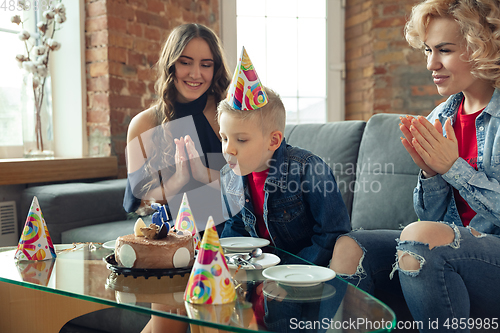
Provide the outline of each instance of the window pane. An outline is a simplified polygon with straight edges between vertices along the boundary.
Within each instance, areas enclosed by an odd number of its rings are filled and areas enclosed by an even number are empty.
[[[244,46],[255,68],[257,73],[263,84],[266,84],[267,80],[266,69],[267,65],[266,56],[266,21],[264,17],[257,18],[239,17],[237,21],[237,29],[238,33],[237,42],[237,57],[240,56],[242,47]]]
[[[298,94],[302,97],[326,97],[326,80],[327,76],[326,69],[326,23],[325,19],[314,19],[308,18],[306,19],[298,19],[298,62],[301,66],[298,66]]]
[[[326,122],[326,98],[298,98],[299,114],[299,119],[298,117],[300,123],[322,123]]]
[[[237,0],[237,16],[264,16],[265,14],[265,0]]]
[[[298,4],[298,16],[301,17],[312,17],[325,18],[326,16],[326,5],[325,0],[309,0],[305,1],[299,1]]]
[[[270,87],[278,92],[281,96],[292,97],[297,96],[297,70],[298,66],[297,57],[297,18],[268,18],[267,41],[268,48],[267,57],[268,68],[267,69],[268,76],[266,84]],[[286,34],[282,33],[286,30]]]
[[[287,111],[287,123],[320,122],[326,121],[327,66],[326,59],[326,0],[265,0],[265,9],[259,8],[263,1],[237,0],[237,30],[238,50],[244,45],[261,79],[263,84],[273,89],[281,96]],[[251,18],[247,15],[256,15]]]
[[[297,110],[297,98],[289,98],[281,96],[281,99],[284,105],[286,112],[286,123],[295,124],[299,122]]]
[[[297,17],[297,0],[267,0],[267,6],[266,15],[269,17],[286,17],[290,18],[293,17]]]
[[[24,44],[19,40],[16,34],[0,32],[0,39],[4,47],[2,52],[0,52],[0,71],[3,75],[0,75],[0,145],[22,145],[22,129],[20,105],[20,94],[23,74],[21,69],[19,68],[15,59],[15,55],[19,53],[23,53],[23,48]]]

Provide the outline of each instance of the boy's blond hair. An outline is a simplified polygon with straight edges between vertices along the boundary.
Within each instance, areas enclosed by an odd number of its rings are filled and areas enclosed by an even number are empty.
[[[220,102],[217,109],[217,120],[220,124],[220,118],[223,113],[227,113],[235,116],[241,119],[251,119],[260,122],[263,134],[267,134],[277,130],[284,133],[286,118],[286,111],[280,96],[276,92],[269,88],[263,87],[267,94],[268,102],[265,106],[255,110],[239,110],[232,107],[226,99]]]

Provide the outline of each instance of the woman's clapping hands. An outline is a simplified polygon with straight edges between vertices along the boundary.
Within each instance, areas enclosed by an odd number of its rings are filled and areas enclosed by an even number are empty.
[[[446,137],[443,134],[442,125],[440,121],[436,119],[435,123],[431,124],[425,117],[419,116],[415,118],[410,116],[405,117],[400,117],[401,122],[400,129],[405,137],[401,139],[403,145],[417,165],[422,169],[423,173],[426,178],[431,177],[437,174],[443,174],[447,172],[459,157],[457,140],[449,117],[445,124]]]

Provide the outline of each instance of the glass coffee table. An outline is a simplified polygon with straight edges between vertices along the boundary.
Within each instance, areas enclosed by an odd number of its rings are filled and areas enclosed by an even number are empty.
[[[307,286],[292,286],[264,278],[261,269],[240,269],[235,275],[235,269],[231,269],[237,290],[238,301],[224,305],[195,305],[184,302],[183,297],[190,272],[160,276],[128,275],[105,262],[114,251],[93,244],[74,244],[70,245],[56,245],[57,259],[37,262],[14,262],[15,247],[0,248],[0,332],[57,332],[68,321],[84,314],[108,308],[120,308],[132,314],[141,313],[152,317],[155,322],[170,328],[191,325],[191,332],[213,331],[250,332],[256,331],[367,332],[390,332],[397,321],[393,311],[379,300],[337,277]],[[280,257],[278,265],[311,264],[291,254],[272,247],[266,247],[264,251]]]

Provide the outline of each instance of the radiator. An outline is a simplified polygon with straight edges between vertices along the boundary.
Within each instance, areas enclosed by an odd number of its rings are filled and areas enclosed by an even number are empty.
[[[15,201],[8,201],[4,202],[0,202],[0,246],[13,246],[17,245],[18,241],[18,229],[16,211],[16,206]]]

